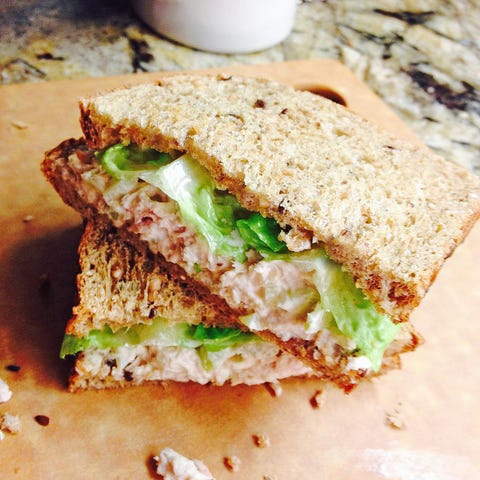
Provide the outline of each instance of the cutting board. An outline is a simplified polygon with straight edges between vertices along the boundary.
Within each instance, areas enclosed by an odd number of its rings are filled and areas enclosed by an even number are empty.
[[[14,395],[8,403],[0,404],[0,414],[7,412],[20,416],[23,430],[0,441],[0,478],[85,479],[129,479],[156,478],[151,457],[167,446],[189,457],[203,459],[217,479],[340,479],[479,479],[480,425],[478,402],[480,392],[479,351],[480,272],[477,266],[480,253],[480,227],[476,227],[446,264],[421,306],[415,311],[412,321],[427,341],[415,353],[404,355],[403,368],[361,385],[349,395],[315,380],[283,380],[281,396],[275,396],[264,386],[213,387],[190,384],[175,384],[72,394],[66,391],[68,364],[58,359],[58,350],[75,295],[76,249],[81,233],[81,218],[62,203],[40,174],[39,165],[44,152],[69,136],[79,136],[77,99],[84,95],[123,85],[159,78],[161,74],[142,75],[4,86],[0,88],[0,226],[0,376],[8,382]],[[242,66],[220,69],[226,72],[271,78],[336,98],[355,111],[401,136],[418,143],[417,137],[361,82],[343,66],[328,59],[255,66]],[[223,458],[235,455],[242,461],[238,472],[227,471]],[[259,449],[251,438],[255,433],[269,436],[271,446]],[[310,399],[321,388],[326,398],[322,408],[313,408]],[[34,421],[38,414],[50,418],[47,427]],[[397,429],[387,420],[393,416],[400,422]],[[19,372],[6,369],[10,364],[20,366]]]

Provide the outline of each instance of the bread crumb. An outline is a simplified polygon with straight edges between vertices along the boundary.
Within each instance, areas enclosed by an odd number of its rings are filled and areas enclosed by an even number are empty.
[[[269,392],[272,396],[277,397],[281,396],[283,392],[283,390],[279,382],[275,381],[276,382],[269,382],[265,384],[266,387]]]
[[[264,434],[254,434],[252,436],[254,443],[257,447],[262,448],[270,447],[271,444],[268,435]]]
[[[28,124],[20,120],[13,120],[12,122],[11,120],[11,125],[16,128],[20,130],[22,130],[28,128]]]
[[[122,277],[123,273],[123,272],[121,268],[122,267],[116,266],[112,268],[111,273],[112,278],[118,280]]]
[[[0,403],[4,403],[8,401],[12,397],[12,393],[8,385],[4,380],[0,378]]]
[[[195,459],[190,459],[170,448],[164,448],[158,456],[154,456],[153,458],[157,465],[156,473],[161,476],[163,480],[214,480],[214,478],[206,466],[202,461]]]
[[[225,457],[224,460],[224,464],[227,469],[233,472],[238,472],[240,468],[241,462],[241,460],[236,456],[232,456],[230,457]]]
[[[7,433],[16,434],[21,431],[21,422],[19,417],[15,415],[8,413],[4,413],[0,419],[0,430]]]
[[[219,73],[217,76],[217,80],[222,81],[228,81],[232,79],[232,75],[228,75],[225,73]]]
[[[36,415],[34,418],[34,419],[39,425],[44,426],[44,427],[49,425],[50,421],[50,419],[48,416],[44,415]]]
[[[404,417],[399,410],[395,408],[391,412],[387,412],[386,415],[386,423],[392,428],[401,430],[406,428],[406,425]]]
[[[312,408],[318,409],[324,406],[326,399],[326,393],[322,390],[317,390],[311,398],[310,401]]]
[[[268,475],[263,475],[262,480],[276,480],[276,478],[272,476]]]
[[[19,365],[13,364],[9,364],[11,365],[7,365],[6,369],[9,371],[14,372],[19,372],[21,368]]]
[[[27,215],[21,220],[25,223],[30,223],[34,218],[34,216],[30,214],[28,215]]]

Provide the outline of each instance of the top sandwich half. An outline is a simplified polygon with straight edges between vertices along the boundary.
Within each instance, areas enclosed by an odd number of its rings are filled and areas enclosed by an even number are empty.
[[[190,76],[166,77],[156,84],[136,86],[81,101],[81,123],[88,145],[100,150],[118,143],[132,144],[165,152],[187,152],[211,173],[218,189],[228,190],[247,209],[275,219],[281,226],[289,228],[286,243],[293,251],[319,244],[355,278],[356,283],[377,306],[396,320],[406,319],[411,310],[420,302],[444,261],[463,239],[480,213],[480,184],[477,178],[465,170],[423,149],[409,145],[393,138],[339,105],[307,92],[298,92],[289,87],[267,81],[241,78]]]

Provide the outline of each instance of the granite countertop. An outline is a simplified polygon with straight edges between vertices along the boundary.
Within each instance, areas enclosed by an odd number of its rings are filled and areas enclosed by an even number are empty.
[[[230,55],[206,53],[179,45],[156,34],[135,17],[127,0],[72,0],[68,2],[57,0],[7,0],[0,3],[0,83],[4,84],[104,76],[140,72],[215,67],[241,63],[249,64],[324,57],[336,59],[347,66],[389,105],[420,137],[426,144],[445,158],[480,173],[480,4],[478,0],[419,0],[368,0],[360,2],[353,0],[312,1],[299,3],[293,31],[283,43],[266,50],[249,54]]]

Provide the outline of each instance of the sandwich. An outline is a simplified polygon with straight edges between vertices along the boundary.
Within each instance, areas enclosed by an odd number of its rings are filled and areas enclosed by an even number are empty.
[[[213,303],[223,309],[229,321],[292,354],[322,377],[349,391],[361,380],[399,363],[399,354],[414,349],[420,341],[408,318],[423,298],[446,258],[460,244],[480,214],[480,181],[476,176],[422,148],[403,143],[341,106],[318,96],[271,81],[229,76],[177,75],[164,77],[159,82],[120,89],[80,101],[80,122],[85,138],[66,141],[47,153],[41,169],[63,199],[87,219],[99,219],[115,227],[121,237],[165,262],[165,270],[184,279],[188,290],[206,289]]]
[[[164,267],[161,260],[152,256],[146,248],[139,250],[121,239],[114,227],[97,222],[87,222],[78,250],[80,271],[77,277],[78,304],[73,308],[73,314],[67,326],[60,353],[61,358],[75,356],[69,380],[70,391],[139,385],[144,383],[170,381],[220,385],[227,383],[232,385],[243,384],[251,385],[274,382],[293,376],[311,376],[314,372],[301,361],[251,332],[246,332],[228,324],[217,305],[210,301],[208,292],[189,290],[180,276],[173,277]]]

